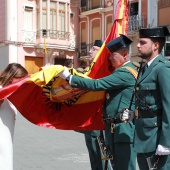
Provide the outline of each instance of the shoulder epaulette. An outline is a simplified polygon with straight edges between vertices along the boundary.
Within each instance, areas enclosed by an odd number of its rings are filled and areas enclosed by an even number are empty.
[[[135,79],[137,79],[138,73],[136,70],[128,66],[124,66],[123,68],[125,68],[133,75]]]

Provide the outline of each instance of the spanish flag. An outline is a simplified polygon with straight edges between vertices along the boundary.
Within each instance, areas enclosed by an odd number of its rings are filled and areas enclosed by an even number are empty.
[[[4,88],[0,90],[0,99],[7,97],[16,107],[23,116],[29,121],[36,125],[48,128],[52,128],[66,130],[100,130],[104,129],[104,124],[102,120],[102,106],[105,94],[105,91],[97,92],[93,92],[85,90],[73,88],[64,80],[57,75],[64,70],[64,66],[58,65],[52,66],[42,67],[40,71],[27,77],[22,80]],[[108,75],[112,72],[114,68],[112,68],[109,59],[109,53],[106,48],[106,44],[113,39],[117,37],[121,34],[127,34],[128,26],[128,0],[118,0],[114,23],[109,34],[106,39],[100,50],[96,56],[88,72],[84,75],[77,73],[74,69],[70,69],[70,72],[75,75],[84,77],[89,78],[100,78]],[[6,89],[5,93],[2,92]],[[7,95],[7,91],[9,92]]]

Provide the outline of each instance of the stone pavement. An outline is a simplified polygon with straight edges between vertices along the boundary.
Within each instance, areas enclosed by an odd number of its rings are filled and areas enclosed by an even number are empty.
[[[28,121],[19,114],[18,114],[16,118],[15,134],[14,139],[14,170],[81,170],[90,170],[90,164],[88,154],[86,148],[83,134],[77,132],[71,131],[65,131],[52,129],[48,129],[41,127],[36,126]]]
[[[61,130],[49,129],[37,126],[27,121],[23,116],[18,113],[16,118],[16,122],[14,140],[14,170],[91,170],[90,165],[89,159],[84,139],[84,135],[80,133],[72,131],[65,131]]]

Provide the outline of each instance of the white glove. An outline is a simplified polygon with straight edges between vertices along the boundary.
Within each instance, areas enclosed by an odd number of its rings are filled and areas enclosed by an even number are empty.
[[[170,147],[163,146],[159,144],[156,150],[156,153],[154,154],[159,155],[169,155],[170,153]]]
[[[125,120],[132,121],[134,117],[134,112],[130,110],[126,109],[125,109],[122,114],[122,120],[125,121]]]
[[[60,77],[64,79],[66,79],[70,74],[71,76],[71,74],[68,69],[68,68],[64,66],[65,70],[64,68],[64,71],[60,72],[58,75]]]

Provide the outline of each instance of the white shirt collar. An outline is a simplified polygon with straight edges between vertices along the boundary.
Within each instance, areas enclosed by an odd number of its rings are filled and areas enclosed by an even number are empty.
[[[124,63],[123,66],[130,62],[131,61],[128,61]]]
[[[152,64],[152,63],[158,56],[158,55],[152,59],[147,63],[148,67]]]

